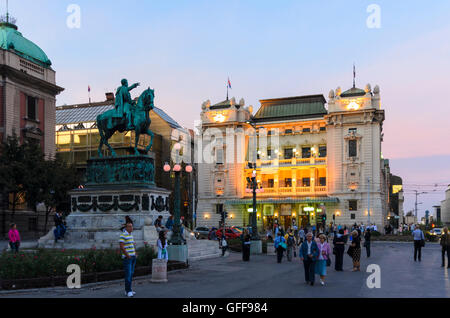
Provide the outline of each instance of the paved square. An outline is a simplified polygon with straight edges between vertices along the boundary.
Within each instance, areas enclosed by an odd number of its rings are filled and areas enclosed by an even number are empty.
[[[439,244],[428,243],[422,252],[422,262],[413,262],[413,243],[372,242],[372,257],[367,258],[363,248],[361,260],[361,272],[351,272],[352,267],[351,258],[344,254],[344,272],[334,272],[334,263],[329,267],[325,287],[318,284],[311,286],[304,284],[303,265],[297,257],[288,263],[284,256],[282,264],[276,263],[276,256],[252,256],[249,263],[242,262],[241,254],[233,253],[228,257],[199,261],[192,264],[188,270],[173,272],[168,275],[169,282],[165,284],[151,284],[148,278],[139,278],[134,286],[136,297],[150,298],[161,297],[177,297],[186,298],[203,297],[207,298],[214,297],[300,298],[307,297],[444,297],[450,297],[450,288],[449,269],[441,267],[441,253]],[[100,297],[112,298],[124,296],[123,282],[116,282],[96,287],[86,287],[79,290],[69,290],[65,288],[46,289],[38,292],[31,292],[0,296],[1,297],[83,297],[91,298]],[[366,281],[370,273],[365,273],[368,264],[378,264],[381,268],[381,289],[368,289]]]

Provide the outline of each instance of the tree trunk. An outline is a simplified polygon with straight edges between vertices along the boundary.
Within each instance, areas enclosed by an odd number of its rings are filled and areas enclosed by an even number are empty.
[[[17,193],[15,192],[13,193],[12,210],[11,219],[11,223],[13,223],[15,218],[15,213],[17,201]]]
[[[48,218],[50,211],[51,213],[51,208],[49,208],[46,206],[45,218],[44,227],[44,235],[45,235],[47,231]]]
[[[7,203],[6,198],[9,196],[3,192],[3,193],[0,194],[0,202],[2,210],[2,237],[5,237],[6,235],[6,214],[8,206]]]

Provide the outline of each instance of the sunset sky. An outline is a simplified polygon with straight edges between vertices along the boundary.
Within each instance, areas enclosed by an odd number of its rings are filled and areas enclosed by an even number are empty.
[[[116,1],[58,0],[10,0],[10,13],[18,19],[17,24],[24,36],[38,44],[49,56],[57,73],[57,84],[66,89],[57,99],[57,105],[88,102],[87,86],[91,86],[92,101],[103,101],[105,92],[114,91],[124,76],[130,83],[141,82],[142,86],[132,92],[134,97],[149,85],[156,90],[156,104],[185,127],[192,128],[194,120],[198,120],[202,102],[209,99],[214,103],[225,100],[227,77],[231,79],[230,97],[244,98],[247,105],[259,106],[259,99],[315,94],[325,94],[339,86],[344,90],[352,86],[352,65],[356,64],[356,85],[362,89],[368,83],[381,86],[382,107],[385,111],[383,156],[390,159],[392,173],[402,176],[406,191],[405,212],[414,208],[413,190],[433,192],[419,196],[419,216],[444,199],[444,190],[450,182],[450,102],[446,95],[450,85],[450,1],[368,1],[358,0],[326,1],[198,0],[145,1],[141,0]],[[69,29],[66,24],[68,5],[74,3],[81,7],[81,29]],[[366,10],[370,4],[378,4],[381,9],[381,28],[367,28],[366,21],[370,14]]]

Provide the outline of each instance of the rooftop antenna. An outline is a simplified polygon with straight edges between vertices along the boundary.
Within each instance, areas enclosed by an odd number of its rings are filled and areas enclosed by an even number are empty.
[[[355,88],[355,80],[356,76],[355,63],[353,63],[353,88]]]

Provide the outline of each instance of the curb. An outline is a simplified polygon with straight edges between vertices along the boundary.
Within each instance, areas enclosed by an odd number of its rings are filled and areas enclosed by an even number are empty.
[[[124,279],[117,279],[119,280],[106,281],[102,282],[83,284],[80,289],[73,288],[75,289],[70,289],[66,287],[61,286],[55,287],[49,287],[29,289],[13,290],[0,290],[0,297],[3,295],[8,295],[28,293],[46,292],[48,291],[52,292],[65,291],[77,291],[89,289],[93,290],[100,289],[95,287],[100,287],[106,285],[112,285],[124,283]],[[142,276],[134,277],[133,280],[135,282],[148,280],[150,283],[151,275]],[[174,273],[182,271],[189,269],[188,267],[184,269],[178,269],[167,272],[169,273]]]

